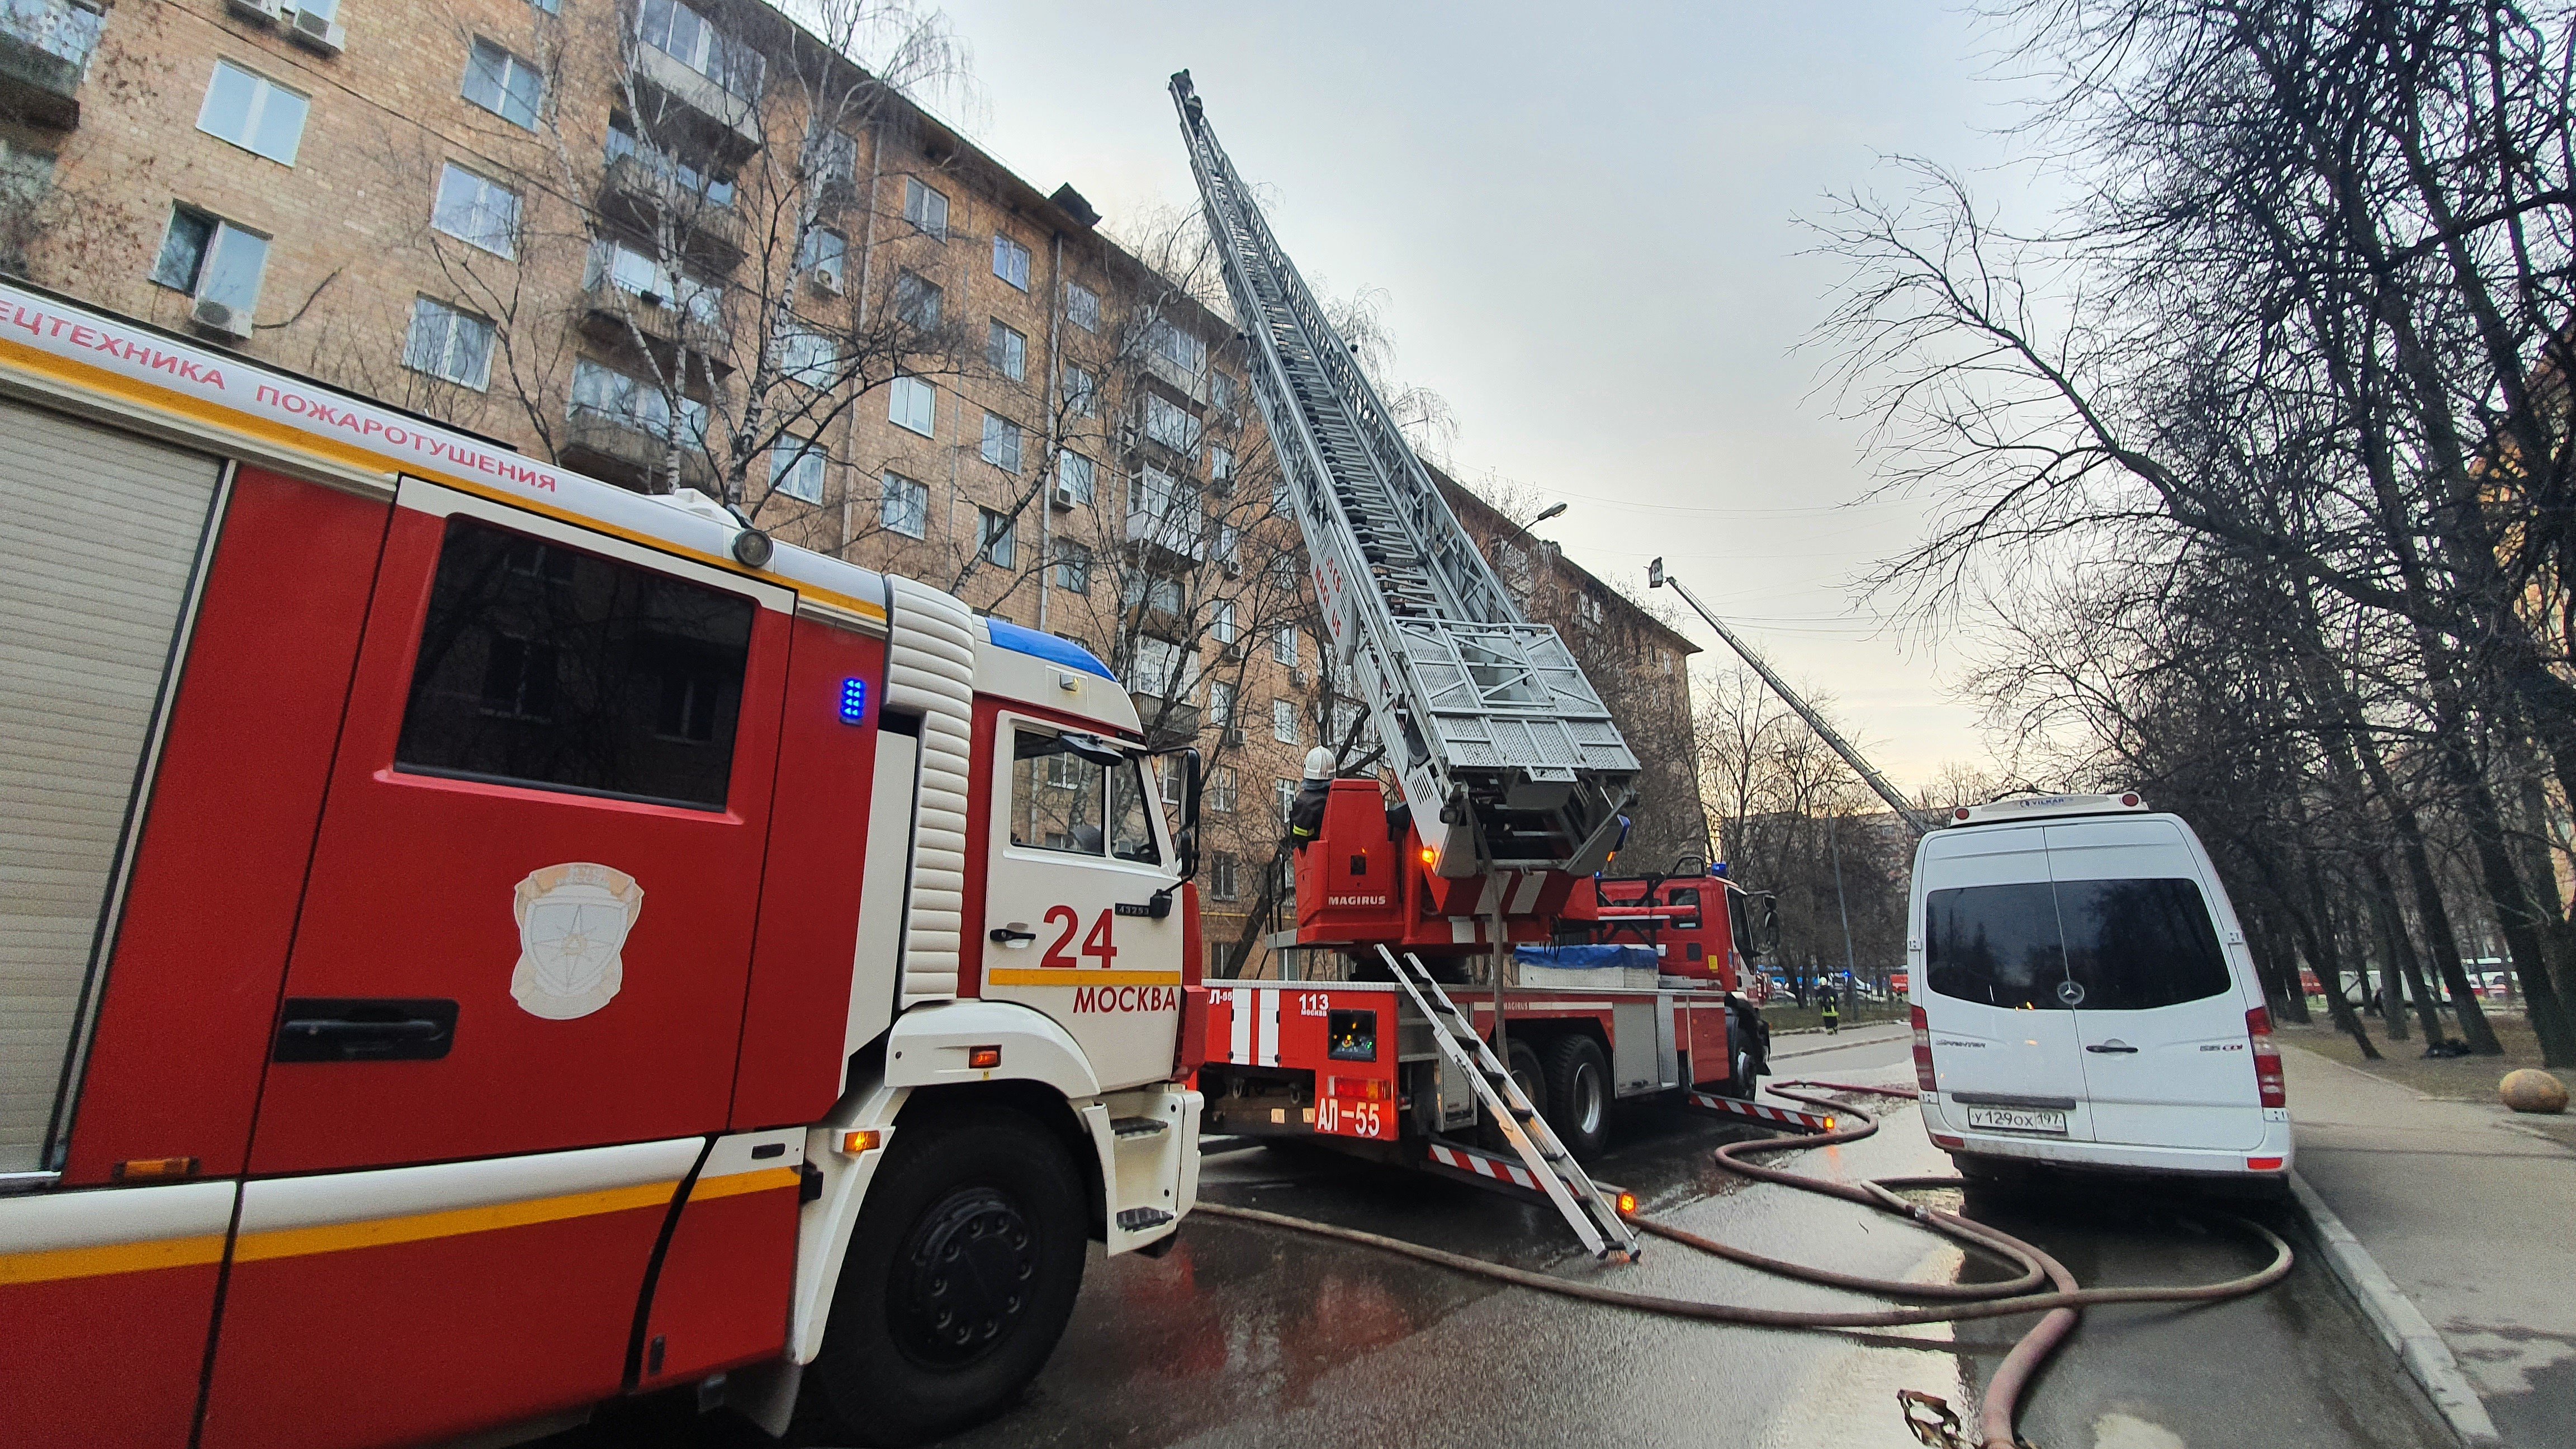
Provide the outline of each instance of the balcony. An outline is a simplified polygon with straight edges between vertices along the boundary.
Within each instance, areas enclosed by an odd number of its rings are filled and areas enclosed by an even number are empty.
[[[745,156],[760,149],[763,139],[757,102],[735,94],[651,43],[633,45],[633,73],[640,99],[660,112],[649,118],[657,135],[666,123],[686,124],[713,147],[733,156]]]
[[[565,466],[638,491],[659,491],[668,457],[668,439],[659,431],[636,419],[583,410],[571,414],[558,460]],[[679,457],[679,484],[713,494],[716,487],[716,472],[702,447],[684,442]]]
[[[664,215],[669,215],[682,228],[681,244],[694,259],[727,269],[739,263],[744,253],[744,223],[733,209],[688,186],[677,176],[637,154],[614,157],[604,171],[597,204],[606,217],[650,236]]]
[[[604,275],[594,279],[586,289],[582,331],[607,348],[633,348],[637,332],[666,359],[680,348],[702,355],[717,373],[731,371],[722,353],[726,338],[720,313],[695,313],[656,293],[633,291]]]
[[[1201,711],[1198,706],[1182,701],[1167,703],[1161,697],[1131,690],[1130,695],[1149,749],[1157,750],[1170,749],[1195,742],[1200,731]]]
[[[0,0],[0,106],[7,106],[32,124],[61,129],[76,128],[81,113],[77,95],[104,22],[102,12],[64,0]]]
[[[1208,379],[1209,373],[1205,371],[1194,372],[1149,345],[1143,353],[1147,372],[1196,407],[1205,407],[1210,401]]]
[[[1208,561],[1210,528],[1202,515],[1175,509],[1167,512],[1143,511],[1129,513],[1124,538],[1139,551],[1148,568],[1194,569]]]

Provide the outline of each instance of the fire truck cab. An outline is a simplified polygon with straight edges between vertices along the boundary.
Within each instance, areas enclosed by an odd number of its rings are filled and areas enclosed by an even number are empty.
[[[617,1396],[693,1384],[779,1431],[795,1416],[892,1442],[941,1433],[990,1410],[1038,1370],[1064,1327],[1091,1238],[1113,1253],[1164,1246],[1195,1199],[1199,1102],[1178,1037],[1182,988],[1196,980],[1195,757],[1148,754],[1125,691],[1080,647],[974,613],[938,590],[781,545],[695,493],[651,498],[60,299],[0,286],[0,1188],[0,1420],[12,1445],[357,1445],[421,1443],[568,1421]]]

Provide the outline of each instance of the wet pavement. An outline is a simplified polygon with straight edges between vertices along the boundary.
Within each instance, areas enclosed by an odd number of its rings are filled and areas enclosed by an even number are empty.
[[[1914,1446],[1894,1399],[1899,1387],[1939,1393],[1963,1412],[2029,1317],[1863,1335],[1749,1329],[1669,1319],[1539,1294],[1353,1246],[1248,1224],[1197,1217],[1165,1258],[1094,1259],[1065,1342],[1017,1406],[946,1443],[959,1449],[1071,1446],[1471,1445]],[[2094,1308],[2024,1399],[2021,1434],[2044,1449],[2152,1449],[2261,1443],[2268,1449],[2449,1446],[2449,1435],[2322,1267],[2306,1259],[2269,1293],[2223,1305]],[[1643,1291],[1796,1308],[1854,1306],[1852,1296],[1768,1277],[1656,1240],[1638,1266],[1593,1265],[1549,1211],[1474,1188],[1311,1151],[1244,1147],[1209,1157],[1202,1195]],[[1630,1110],[1596,1176],[1637,1190],[1649,1215],[1759,1251],[1881,1277],[2005,1276],[1922,1229],[1848,1204],[1734,1178],[1713,1166],[1709,1150],[1746,1132],[1684,1109]],[[2103,1197],[1967,1203],[1970,1214],[2039,1243],[2089,1285],[2215,1281],[2260,1267],[2266,1250],[2211,1220],[2204,1205],[2131,1190]],[[1876,1138],[1774,1161],[1834,1177],[1946,1173],[1908,1103],[1896,1103]],[[1900,1038],[1801,1057],[1782,1066],[1800,1078],[1907,1084],[1907,1043]],[[716,1417],[654,1440],[733,1447],[758,1438]],[[591,1432],[559,1440],[563,1449],[636,1440]]]

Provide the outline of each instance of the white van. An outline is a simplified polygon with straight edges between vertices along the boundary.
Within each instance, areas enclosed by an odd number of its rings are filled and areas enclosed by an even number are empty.
[[[2205,849],[2185,822],[2126,795],[2023,796],[1961,810],[1918,845],[1908,912],[1909,990],[1921,1108],[1931,1139],[1972,1175],[1990,1175],[2010,1164],[2282,1180],[2294,1155],[2279,1054],[2244,936]]]

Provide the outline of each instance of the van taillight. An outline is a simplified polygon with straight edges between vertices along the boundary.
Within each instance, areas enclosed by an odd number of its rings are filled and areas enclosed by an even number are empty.
[[[2246,1022],[2250,1040],[2261,1106],[2268,1108],[2286,1108],[2286,1096],[2281,1055],[2273,1037],[2267,1008],[2257,1007],[2246,1012]],[[1918,1060],[1923,1055],[1918,1048]]]
[[[1919,1090],[1925,1092],[1937,1092],[1937,1081],[1933,1061],[1927,1014],[1922,1006],[1915,1006],[1910,1009],[1913,1038],[1913,1057]]]

